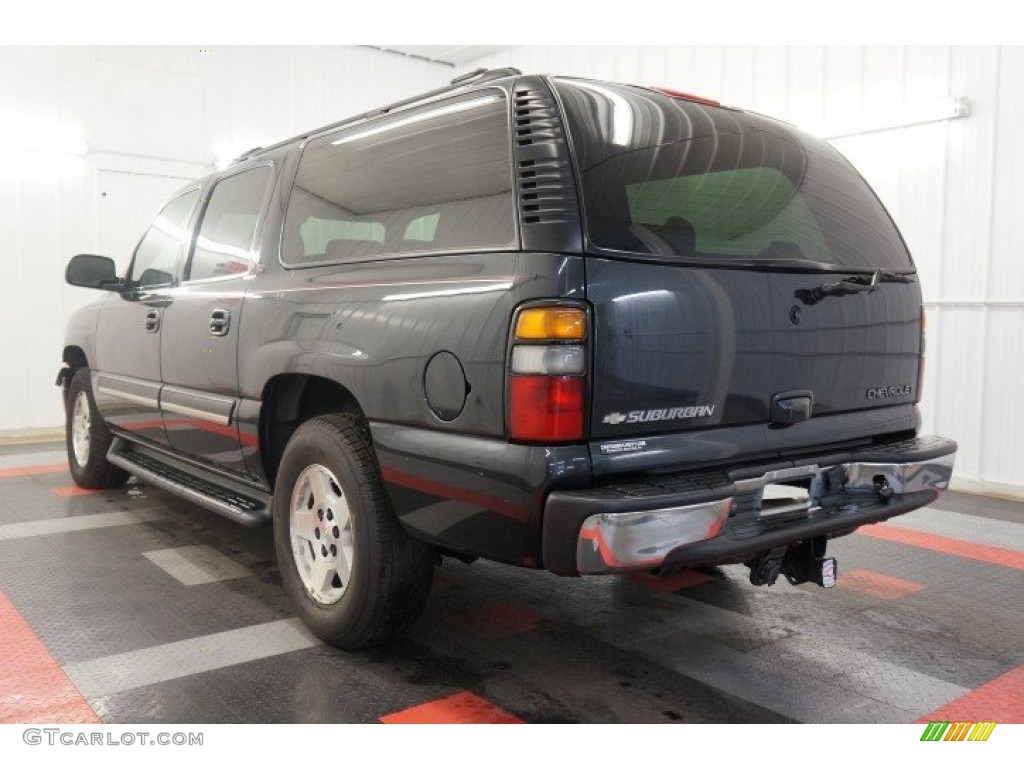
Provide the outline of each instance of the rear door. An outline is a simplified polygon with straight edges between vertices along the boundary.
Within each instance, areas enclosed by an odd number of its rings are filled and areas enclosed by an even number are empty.
[[[558,80],[582,188],[588,245],[588,294],[595,316],[592,436],[599,441],[723,428],[706,434],[699,459],[727,458],[743,453],[758,453],[813,439],[804,426],[784,434],[786,409],[772,403],[779,400],[799,408],[805,396],[815,418],[871,411],[884,405],[913,404],[920,348],[920,293],[909,254],[887,213],[855,170],[829,145],[761,116],[670,97],[645,89],[575,80]],[[844,418],[842,430],[813,437],[820,443],[880,433],[877,417]],[[622,451],[635,451],[634,443],[624,439]]]
[[[204,191],[205,205],[200,212],[181,285],[170,292],[173,301],[164,312],[161,353],[162,380],[161,407],[169,441],[176,450],[236,472],[244,472],[244,460],[237,421],[238,395],[238,339],[245,291],[256,266],[254,250],[259,222],[273,179],[273,168],[268,162],[240,169],[215,181],[212,187]]]

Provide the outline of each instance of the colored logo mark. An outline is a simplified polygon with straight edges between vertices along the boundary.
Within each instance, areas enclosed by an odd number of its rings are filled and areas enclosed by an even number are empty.
[[[952,722],[930,721],[921,737],[920,741],[987,741],[996,725],[994,721],[974,722]]]

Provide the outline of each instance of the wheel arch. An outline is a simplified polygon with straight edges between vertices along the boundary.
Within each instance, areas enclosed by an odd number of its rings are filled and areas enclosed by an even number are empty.
[[[299,425],[313,417],[333,413],[351,413],[364,417],[364,412],[358,400],[349,389],[335,380],[316,375],[296,373],[283,373],[271,377],[262,388],[259,425],[259,444],[264,474],[273,489],[281,458],[289,439]]]
[[[76,369],[89,366],[89,362],[86,354],[82,347],[75,345],[66,345],[63,350],[62,359],[65,364],[74,369]]]
[[[64,400],[66,401],[68,396],[71,381],[77,371],[81,369],[89,369],[89,363],[85,351],[79,346],[75,345],[66,345],[63,350],[62,359],[66,366],[60,370],[58,374],[56,383],[61,387]]]

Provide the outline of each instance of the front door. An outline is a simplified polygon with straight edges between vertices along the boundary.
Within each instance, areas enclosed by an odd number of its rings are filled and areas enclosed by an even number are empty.
[[[107,299],[99,313],[93,387],[98,409],[109,424],[152,441],[167,443],[159,407],[161,379],[160,347],[164,315],[172,302],[171,291],[184,249],[191,216],[199,197],[198,186],[181,193],[164,206],[136,248],[126,277],[128,289]]]
[[[238,334],[245,290],[254,269],[253,252],[259,220],[273,175],[271,166],[264,164],[242,169],[220,179],[203,195],[207,202],[199,220],[181,285],[170,292],[171,303],[164,309],[161,354],[162,381],[161,407],[169,441],[176,450],[233,472],[244,473],[244,460],[237,422],[238,394],[237,359]]]

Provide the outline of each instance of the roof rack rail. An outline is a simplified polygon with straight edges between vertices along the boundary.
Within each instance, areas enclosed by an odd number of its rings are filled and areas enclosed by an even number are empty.
[[[471,82],[482,82],[501,78],[509,76],[517,76],[522,74],[521,70],[511,67],[492,69],[480,68],[464,74],[455,78],[450,81],[450,86],[459,86],[467,84]]]
[[[257,147],[247,151],[236,158],[233,162],[238,162],[282,147],[299,140],[305,139],[310,135],[334,129],[386,114],[396,109],[455,90],[471,84],[477,84],[523,74],[520,70],[512,67],[489,69],[481,68],[452,79],[449,85],[391,103],[383,107],[377,108],[291,137],[264,147]]]

